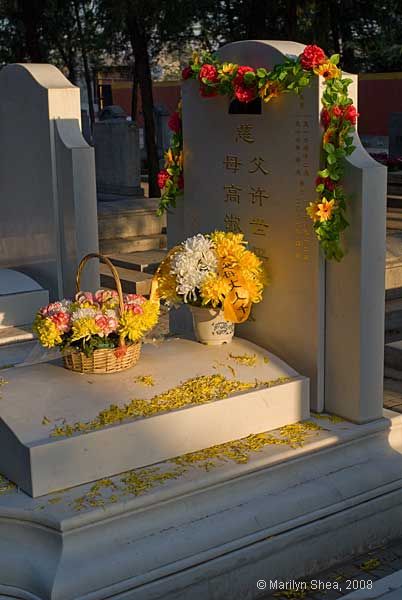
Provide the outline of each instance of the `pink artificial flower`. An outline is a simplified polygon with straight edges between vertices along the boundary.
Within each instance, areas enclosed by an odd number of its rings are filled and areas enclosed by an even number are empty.
[[[129,304],[133,303],[142,304],[146,302],[146,298],[142,295],[138,294],[124,294],[124,299],[125,303]]]
[[[81,304],[85,302],[92,304],[94,303],[94,297],[92,293],[90,292],[81,292],[83,291],[76,293],[75,299],[77,302]]]
[[[95,322],[97,326],[101,329],[102,333],[106,336],[116,330],[118,325],[117,319],[101,314],[100,314],[95,317]]]
[[[107,290],[99,289],[94,295],[95,300],[98,304],[102,304],[107,302],[110,300],[114,299],[118,299],[118,295],[117,291],[113,290]]]
[[[64,333],[68,331],[70,327],[71,319],[70,315],[66,312],[62,311],[60,311],[51,315],[50,318],[57,327],[58,331]]]
[[[124,307],[127,312],[129,311],[134,313],[135,314],[143,314],[143,309],[141,305],[139,304],[130,303],[126,303],[124,306]]]

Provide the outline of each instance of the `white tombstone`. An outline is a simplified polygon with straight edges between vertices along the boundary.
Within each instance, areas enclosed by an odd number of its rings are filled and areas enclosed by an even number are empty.
[[[93,149],[89,147],[82,136],[80,128],[80,89],[71,84],[55,66],[40,64],[15,64],[3,68],[0,73],[0,137],[2,144],[2,156],[0,162],[0,267],[16,269],[29,275],[50,292],[51,299],[73,295],[75,270],[82,255],[98,250],[95,172]],[[91,289],[99,285],[98,266],[93,264],[84,275],[83,287]]]
[[[379,418],[382,413],[382,379],[383,343],[386,170],[367,155],[360,145],[348,161],[345,191],[352,196],[349,203],[351,226],[345,238],[349,252],[340,264],[325,264],[305,209],[309,202],[315,199],[315,181],[320,164],[322,133],[320,125],[321,91],[318,78],[314,77],[301,96],[286,94],[261,106],[261,114],[229,114],[229,103],[226,97],[207,99],[200,96],[197,82],[189,80],[183,84],[183,115],[185,194],[169,221],[169,244],[173,245],[187,236],[217,228],[243,232],[250,245],[265,261],[270,281],[262,303],[256,306],[251,321],[237,328],[237,334],[267,348],[311,380],[311,406],[315,411],[326,409],[358,422]],[[220,60],[256,67],[271,68],[289,56],[298,56],[305,46],[292,42],[247,41],[228,44],[219,51]]]

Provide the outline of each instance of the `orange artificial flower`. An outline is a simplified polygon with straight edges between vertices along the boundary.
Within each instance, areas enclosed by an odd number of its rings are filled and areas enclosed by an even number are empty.
[[[330,62],[326,62],[314,68],[314,73],[324,77],[324,79],[330,79],[337,78],[341,77],[342,72],[336,65]]]
[[[324,222],[330,220],[332,216],[333,211],[335,207],[335,199],[331,199],[330,201],[324,198],[322,202],[323,203],[318,203],[318,207],[317,216],[319,218],[320,222]]]
[[[335,132],[335,130],[331,128],[329,128],[324,132],[323,139],[323,145],[327,143],[331,142],[333,136]]]
[[[273,98],[278,97],[281,93],[283,89],[282,85],[278,82],[271,81],[267,81],[262,87],[259,92],[260,97],[267,103]]]

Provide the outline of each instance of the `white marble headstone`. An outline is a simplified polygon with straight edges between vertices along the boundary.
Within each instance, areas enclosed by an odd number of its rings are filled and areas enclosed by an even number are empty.
[[[4,67],[0,73],[0,138],[2,146],[0,165],[0,267],[17,269],[27,274],[49,291],[52,299],[74,294],[74,275],[78,262],[84,253],[97,250],[98,246],[94,153],[82,137],[80,129],[80,89],[71,84],[55,66],[40,64],[17,64]],[[91,288],[100,284],[96,264],[90,266],[84,277],[83,286]]]
[[[288,93],[261,106],[261,114],[229,114],[229,102],[225,97],[204,98],[199,95],[197,82],[190,80],[182,84],[185,194],[168,222],[169,246],[197,232],[208,232],[217,228],[243,232],[251,247],[264,260],[270,281],[261,304],[254,307],[251,320],[237,329],[237,334],[266,347],[311,380],[311,407],[316,410],[328,409],[358,422],[378,418],[381,412],[380,387],[382,383],[382,337],[384,299],[382,283],[385,246],[385,170],[359,148],[349,162],[345,189],[353,195],[351,230],[345,238],[357,240],[340,265],[325,264],[305,209],[309,202],[316,199],[315,181],[320,165],[322,130],[320,126],[321,90],[317,77],[300,97]],[[219,52],[220,60],[270,69],[288,56],[298,56],[305,46],[293,42],[246,41],[225,45]],[[352,359],[351,352],[357,353],[357,360]],[[348,364],[355,369],[352,377]]]

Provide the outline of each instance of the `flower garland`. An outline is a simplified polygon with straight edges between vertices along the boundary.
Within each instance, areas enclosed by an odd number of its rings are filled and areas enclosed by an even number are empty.
[[[346,217],[346,198],[342,184],[344,173],[343,159],[354,151],[353,136],[358,115],[347,90],[353,79],[342,77],[342,72],[338,67],[339,55],[327,57],[322,49],[315,45],[309,45],[298,58],[287,58],[284,63],[277,65],[270,71],[264,68],[255,68],[225,62],[221,63],[210,53],[194,54],[191,63],[182,70],[182,80],[194,79],[199,82],[201,97],[210,98],[221,94],[246,104],[259,97],[266,103],[284,93],[300,94],[305,87],[309,86],[314,75],[323,77],[325,88],[322,97],[321,123],[323,128],[322,155],[323,168],[318,171],[316,182],[317,198],[310,203],[306,210],[312,221],[316,235],[326,258],[340,261],[344,254],[339,235],[348,225]],[[183,173],[183,145],[181,107],[180,102],[177,111],[170,117],[169,126],[173,133],[171,146],[165,154],[165,168],[158,173],[158,184],[162,192],[158,213],[161,214],[170,207],[176,207],[176,198],[183,193],[184,184]]]

